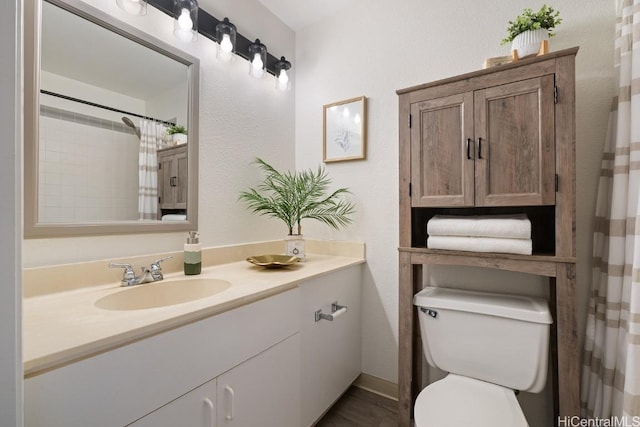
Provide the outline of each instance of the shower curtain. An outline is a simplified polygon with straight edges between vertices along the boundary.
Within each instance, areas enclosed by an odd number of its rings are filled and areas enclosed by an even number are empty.
[[[615,65],[618,82],[618,95],[614,100],[605,144],[598,190],[594,237],[592,290],[589,303],[583,365],[581,395],[582,416],[604,419],[614,417],[632,422],[631,416],[640,416],[640,208],[639,204],[640,180],[640,0],[619,0],[616,24]]]
[[[163,148],[163,140],[165,133],[165,128],[162,124],[149,120],[143,119],[140,123],[140,128],[141,134],[140,139],[139,162],[139,189],[138,212],[139,220],[143,220],[158,219],[158,172],[157,149]]]

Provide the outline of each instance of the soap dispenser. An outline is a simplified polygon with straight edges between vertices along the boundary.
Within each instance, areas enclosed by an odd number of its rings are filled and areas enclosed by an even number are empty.
[[[199,241],[199,235],[197,231],[190,231],[187,240],[187,242],[184,246],[184,275],[197,275],[201,273],[202,262],[201,261],[201,245]]]

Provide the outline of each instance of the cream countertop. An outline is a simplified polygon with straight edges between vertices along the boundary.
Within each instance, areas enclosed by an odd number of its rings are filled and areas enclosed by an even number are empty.
[[[25,377],[29,377],[120,346],[277,294],[297,287],[300,282],[337,270],[366,262],[363,256],[341,256],[318,254],[308,254],[306,262],[284,269],[265,269],[240,261],[203,268],[202,274],[197,276],[186,276],[178,272],[165,274],[165,280],[192,278],[197,279],[213,278],[230,281],[231,287],[221,293],[193,301],[169,306],[138,310],[122,311],[105,310],[95,307],[95,302],[106,295],[129,289],[120,286],[119,282],[79,288],[48,294],[41,294],[25,298],[23,302],[23,356]],[[137,286],[154,286],[151,283]]]

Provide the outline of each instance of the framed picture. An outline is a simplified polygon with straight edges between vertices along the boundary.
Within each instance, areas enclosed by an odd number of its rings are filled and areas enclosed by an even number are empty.
[[[323,110],[323,163],[333,162],[352,160],[365,159],[366,155],[366,97],[362,96],[330,104],[324,105]]]

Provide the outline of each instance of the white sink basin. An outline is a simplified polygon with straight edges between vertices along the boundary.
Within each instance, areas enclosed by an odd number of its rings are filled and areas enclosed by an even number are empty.
[[[95,302],[96,307],[107,310],[137,310],[169,306],[192,301],[208,297],[224,291],[231,286],[230,282],[224,280],[200,278],[196,279],[188,279],[170,280],[138,285],[123,289],[115,293],[102,297]]]

